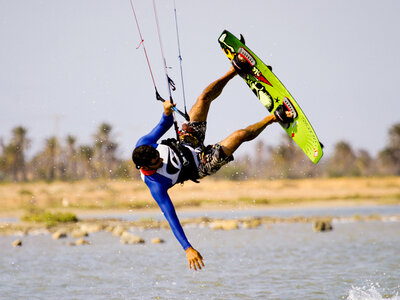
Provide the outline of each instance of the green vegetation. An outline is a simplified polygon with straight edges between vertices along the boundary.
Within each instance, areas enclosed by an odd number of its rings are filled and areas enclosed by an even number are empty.
[[[29,190],[25,189],[21,189],[20,191],[19,189],[19,195],[24,196],[24,195],[27,196],[31,196],[29,197],[33,196],[33,192]]]
[[[137,221],[142,222],[155,222],[156,220],[152,217],[142,217]]]
[[[112,126],[106,123],[103,123],[99,125],[92,144],[80,145],[76,145],[76,137],[68,135],[63,142],[55,136],[50,137],[44,141],[42,149],[37,153],[33,157],[29,162],[26,158],[26,152],[30,147],[31,141],[28,137],[28,130],[21,126],[14,128],[11,134],[11,138],[6,144],[0,136],[0,182],[5,181],[11,181],[15,182],[43,180],[50,183],[56,180],[71,181],[86,179],[91,179],[104,178],[108,179],[119,178],[130,178],[138,176],[132,167],[130,162],[117,157],[118,145],[113,137]]]
[[[59,180],[73,182],[84,179],[139,179],[139,174],[130,159],[118,157],[118,145],[115,140],[111,124],[101,123],[94,135],[94,139],[87,144],[77,145],[76,138],[70,135],[63,140],[53,137],[46,139],[43,144],[43,148],[30,160],[26,160],[26,153],[31,144],[26,128],[19,126],[12,130],[10,140],[6,142],[0,136],[0,182],[42,181],[51,182]],[[290,179],[324,177],[361,177],[384,176],[400,176],[400,122],[392,126],[388,132],[388,143],[379,153],[377,157],[373,157],[364,149],[355,150],[347,141],[339,141],[334,145],[328,145],[335,150],[329,157],[325,155],[319,164],[315,165],[308,160],[299,148],[287,134],[283,133],[281,143],[276,146],[265,145],[262,141],[254,142],[254,152],[243,157],[239,157],[216,173],[212,178],[236,181],[251,179]],[[97,188],[107,190],[111,194],[116,195],[115,191],[106,183]],[[133,188],[137,191],[147,188],[142,185]],[[21,193],[22,196],[30,193]]]
[[[243,197],[239,197],[239,202],[243,202],[242,203],[251,205],[252,204],[270,204],[271,201],[267,199],[263,198],[257,198]]]
[[[26,214],[21,217],[21,221],[40,223],[44,223],[49,227],[55,226],[59,224],[60,223],[65,223],[78,222],[78,219],[76,215],[72,213],[68,212],[53,212],[37,209],[32,209]]]

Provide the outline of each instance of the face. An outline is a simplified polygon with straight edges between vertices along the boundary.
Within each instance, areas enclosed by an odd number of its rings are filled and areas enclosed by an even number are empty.
[[[151,160],[150,164],[146,167],[144,167],[145,169],[150,170],[155,170],[161,167],[163,162],[163,159],[161,158],[160,157],[158,150],[156,153],[156,157]]]

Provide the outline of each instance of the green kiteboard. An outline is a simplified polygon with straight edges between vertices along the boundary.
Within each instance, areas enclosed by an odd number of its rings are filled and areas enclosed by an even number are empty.
[[[218,40],[224,52],[231,61],[236,54],[240,54],[251,64],[252,68],[251,73],[243,75],[243,79],[265,107],[272,113],[279,105],[284,104],[294,115],[293,121],[289,124],[281,124],[283,128],[315,165],[319,161],[323,154],[322,145],[308,120],[298,104],[281,82],[274,74],[251,50],[232,34],[225,30],[221,35]]]

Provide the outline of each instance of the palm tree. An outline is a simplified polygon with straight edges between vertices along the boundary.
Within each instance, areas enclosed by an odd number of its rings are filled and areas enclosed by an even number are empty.
[[[397,123],[390,128],[389,133],[389,145],[385,148],[379,153],[379,163],[383,172],[392,175],[400,175],[400,123]]]
[[[357,168],[356,161],[356,156],[350,144],[344,141],[339,141],[335,146],[335,151],[333,155],[330,159],[328,163],[328,175],[332,177],[341,177],[346,176],[359,175],[359,172]]]
[[[400,150],[400,123],[397,123],[390,128],[389,133],[391,147],[395,148]]]
[[[76,144],[76,139],[73,135],[68,135],[66,139],[67,143],[67,167],[69,171],[71,179],[76,179],[77,173],[77,169],[76,150],[75,146],[76,148],[75,142]]]
[[[9,144],[8,155],[14,156],[11,160],[13,165],[12,168],[14,181],[19,181],[19,174],[23,175],[22,176],[22,180],[26,181],[27,177],[26,170],[25,156],[25,152],[28,148],[30,143],[29,139],[27,137],[27,129],[21,126],[15,127],[12,131],[12,137],[10,145]]]
[[[293,139],[288,136],[285,132],[282,136],[282,142],[276,147],[270,147],[270,156],[269,165],[267,169],[269,176],[279,177],[284,178],[298,178],[307,175],[312,175],[313,170],[310,169],[310,164],[306,158],[305,160],[305,155],[295,143]]]
[[[6,177],[7,171],[7,161],[5,155],[5,151],[6,147],[4,144],[3,138],[0,137],[0,150],[1,148],[0,157],[0,180],[2,180]]]
[[[375,161],[373,159],[370,155],[366,150],[359,150],[357,154],[356,162],[355,162],[361,176],[369,176],[373,175],[376,171],[375,169],[376,165]]]
[[[117,161],[116,154],[116,150],[118,146],[112,139],[111,135],[112,127],[109,123],[103,123],[98,127],[98,131],[95,137],[95,141],[96,159],[98,163],[99,169],[102,176],[110,176],[112,175],[110,171],[113,169]]]
[[[58,142],[56,137],[51,137],[46,140],[46,145],[45,154],[47,158],[49,170],[49,180],[54,180],[56,175],[55,171],[57,168],[56,162],[57,156],[57,150]]]
[[[13,145],[11,144],[5,145],[1,139],[1,143],[2,153],[0,159],[0,168],[1,178],[4,179],[8,179],[12,172],[12,177],[16,182],[18,178],[15,166],[15,150]]]
[[[90,146],[86,145],[82,145],[81,147],[80,145],[79,154],[81,159],[84,163],[87,176],[87,177],[91,178],[94,174],[93,175],[94,172],[92,164],[92,162],[94,154],[94,149]]]

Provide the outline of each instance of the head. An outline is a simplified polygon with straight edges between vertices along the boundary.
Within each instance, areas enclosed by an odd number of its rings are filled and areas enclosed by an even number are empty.
[[[132,159],[135,164],[137,169],[143,168],[145,170],[157,169],[161,166],[162,162],[162,157],[161,159],[159,153],[153,146],[149,145],[141,145],[143,146],[136,147],[133,152],[132,155]]]

